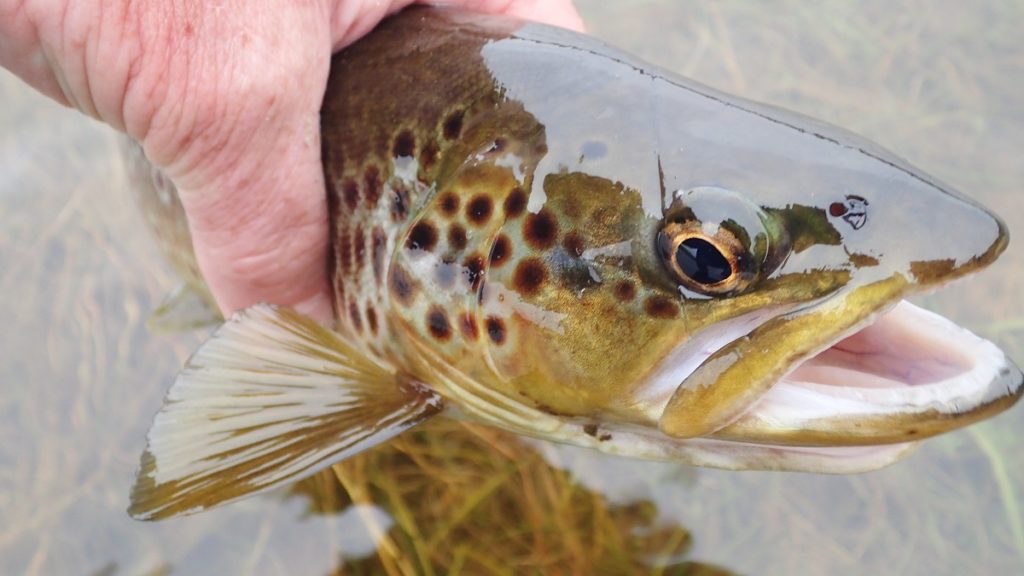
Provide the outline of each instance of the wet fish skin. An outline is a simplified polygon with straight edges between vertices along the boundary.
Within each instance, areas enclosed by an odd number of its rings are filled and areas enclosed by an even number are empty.
[[[452,12],[424,12],[420,18],[395,18],[335,59],[323,112],[324,160],[332,206],[335,300],[341,332],[388,357],[416,356],[425,348],[439,355],[439,362],[511,398],[529,398],[537,409],[563,415],[645,421],[652,406],[636,399],[650,372],[681,342],[708,327],[771,305],[800,307],[837,292],[871,285],[879,294],[836,316],[835,330],[862,321],[903,293],[948,281],[990,263],[1006,247],[1006,228],[998,218],[863,138],[792,113],[739,99],[650,68],[592,39],[556,29]],[[697,211],[704,220],[731,219],[761,247],[755,277],[745,289],[713,299],[682,289],[655,249],[657,233],[673,212]],[[852,203],[870,211],[856,227],[848,215],[829,214]],[[935,229],[971,229],[971,235],[935,238]],[[475,222],[467,210],[477,200],[487,217]],[[448,324],[443,338],[431,337],[431,324]],[[810,348],[827,338],[827,328],[802,345]],[[505,203],[526,207],[508,214]]]
[[[788,372],[881,315],[904,296],[970,273],[992,262],[1007,245],[1007,229],[996,216],[865,139],[790,112],[742,100],[653,68],[586,36],[511,19],[439,9],[416,9],[390,19],[335,58],[322,112],[322,145],[331,227],[331,266],[336,321],[334,335],[286,310],[260,305],[233,318],[202,347],[178,379],[152,430],[133,498],[132,515],[153,519],[202,509],[300,477],[440,412],[488,423],[521,433],[627,455],[725,467],[852,472],[886,465],[907,452],[911,441],[990,416],[1021,397],[1020,371],[998,353],[978,345],[999,367],[961,415],[930,411],[918,407],[817,421],[806,430],[773,428],[754,408]],[[200,449],[186,450],[184,420],[190,435],[207,439]]]

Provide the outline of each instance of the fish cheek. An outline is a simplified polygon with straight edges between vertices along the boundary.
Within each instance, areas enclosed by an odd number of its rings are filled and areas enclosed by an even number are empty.
[[[508,316],[506,339],[500,346],[491,343],[489,353],[498,372],[516,394],[530,398],[539,409],[560,415],[595,416],[614,414],[626,420],[637,421],[643,418],[634,401],[652,369],[685,335],[685,323],[671,298],[638,285],[634,276],[619,274],[603,284],[594,286],[580,294],[553,286],[542,293],[518,300],[518,294],[506,293],[504,302],[512,311]],[[670,315],[660,308],[648,313],[645,303],[654,300],[674,310]],[[627,297],[623,298],[623,286],[629,286]]]

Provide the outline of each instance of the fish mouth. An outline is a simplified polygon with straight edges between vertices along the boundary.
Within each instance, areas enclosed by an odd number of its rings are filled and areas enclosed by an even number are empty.
[[[735,420],[707,436],[719,440],[802,450],[809,448],[820,455],[834,449],[836,457],[844,453],[843,448],[902,444],[927,438],[987,418],[1012,406],[1024,392],[1024,376],[997,346],[942,317],[903,300],[839,337],[821,351],[796,365]]]

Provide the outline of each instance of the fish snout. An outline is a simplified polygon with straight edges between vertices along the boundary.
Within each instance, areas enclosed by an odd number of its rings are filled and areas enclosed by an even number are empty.
[[[992,211],[954,193],[944,192],[944,197],[933,206],[920,206],[924,228],[912,239],[905,240],[914,245],[915,258],[908,258],[910,277],[916,285],[927,287],[936,286],[977,271],[994,262],[1007,247],[1009,240],[1009,231],[1004,221]]]

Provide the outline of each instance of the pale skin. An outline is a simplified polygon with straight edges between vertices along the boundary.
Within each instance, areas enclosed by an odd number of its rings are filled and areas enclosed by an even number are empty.
[[[91,116],[140,141],[151,161],[162,167],[178,187],[188,216],[200,267],[220,307],[227,314],[262,301],[287,305],[327,323],[332,315],[326,267],[328,230],[319,138],[319,110],[328,75],[331,54],[363,36],[389,14],[411,4],[414,0],[259,0],[167,0],[153,3],[124,0],[0,0],[0,63],[46,96]],[[450,0],[444,3],[484,12],[506,14],[582,31],[582,22],[570,0]]]

